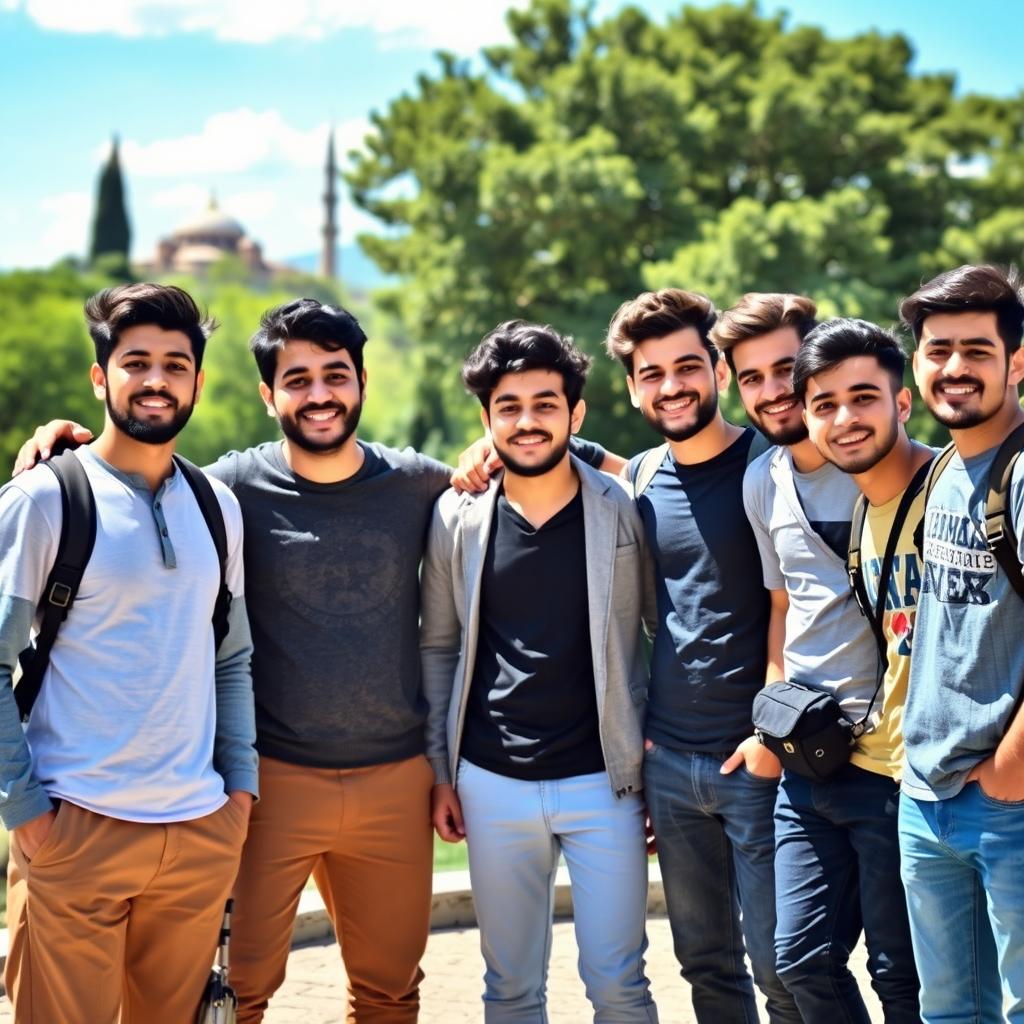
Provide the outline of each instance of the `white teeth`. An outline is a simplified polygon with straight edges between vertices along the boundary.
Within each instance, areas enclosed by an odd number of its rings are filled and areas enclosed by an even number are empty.
[[[836,440],[836,443],[840,445],[851,445],[859,443],[866,439],[871,435],[866,431],[859,431],[859,432],[845,436]]]
[[[693,403],[694,399],[690,398],[674,400],[662,403],[659,406],[662,410],[671,412],[680,410],[686,408]]]
[[[529,438],[521,438],[511,443],[518,445],[532,446],[543,443],[545,439],[540,437],[533,437]]]
[[[320,412],[311,412],[303,414],[305,418],[318,422],[325,422],[335,417],[337,411],[331,410]]]
[[[795,401],[787,401],[780,403],[764,407],[764,411],[773,415],[777,415],[788,411],[795,407],[796,403]]]
[[[141,399],[137,401],[141,405],[148,408],[155,408],[160,409],[169,407],[170,403],[165,400],[157,399]]]
[[[976,389],[973,385],[958,386],[944,385],[943,388],[944,393],[954,395],[964,395],[973,393]]]

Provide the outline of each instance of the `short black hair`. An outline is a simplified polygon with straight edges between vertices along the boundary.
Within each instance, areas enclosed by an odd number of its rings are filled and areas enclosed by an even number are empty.
[[[865,356],[873,357],[882,368],[891,375],[895,392],[902,388],[906,359],[906,354],[898,338],[890,332],[870,322],[855,318],[836,318],[819,324],[808,333],[801,344],[793,367],[793,391],[801,402],[805,402],[808,380],[814,375],[831,369],[850,358]]]
[[[1009,354],[1020,348],[1024,327],[1024,304],[1021,297],[1021,278],[1015,266],[1004,268],[992,265],[963,265],[934,277],[900,303],[901,320],[911,329],[915,342],[920,342],[924,320],[929,316],[942,313],[991,312],[995,315],[998,332]]]
[[[488,408],[491,395],[501,377],[509,373],[520,373],[536,369],[556,371],[561,374],[570,411],[574,408],[581,397],[591,359],[575,345],[571,337],[561,335],[550,326],[531,323],[521,320],[511,320],[500,324],[484,338],[464,362],[462,378],[467,389],[478,398],[484,408]]]
[[[299,340],[308,341],[327,351],[346,350],[352,360],[357,377],[361,377],[363,369],[363,347],[368,339],[354,316],[343,308],[330,305],[311,298],[300,298],[269,309],[262,315],[259,328],[250,341],[250,348],[255,358],[262,381],[269,387],[273,387],[278,355],[288,341]]]
[[[133,326],[154,325],[163,329],[180,331],[188,336],[197,372],[201,367],[207,339],[217,326],[217,322],[203,313],[189,293],[174,285],[163,285],[150,282],[140,282],[108,288],[90,297],[84,305],[84,313],[95,350],[97,364],[106,370],[110,356],[124,330]]]

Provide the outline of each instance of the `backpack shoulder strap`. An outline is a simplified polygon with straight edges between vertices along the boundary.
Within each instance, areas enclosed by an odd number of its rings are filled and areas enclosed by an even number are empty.
[[[930,464],[923,486],[925,516],[927,513],[927,507],[930,495],[938,478],[945,469],[955,453],[955,446],[951,441],[945,448],[934,457]],[[915,533],[915,542],[919,557],[923,559],[923,526],[924,518]]]
[[[985,508],[985,529],[987,546],[1018,596],[1024,599],[1024,575],[1017,550],[1017,541],[1009,509],[1009,492],[1014,467],[1024,445],[1024,424],[1016,428],[1003,442],[996,455],[990,471]]]
[[[214,632],[215,646],[219,647],[228,631],[228,618],[231,602],[231,594],[227,584],[227,555],[228,549],[227,534],[222,510],[211,483],[201,469],[179,455],[175,455],[173,460],[193,492],[204,520],[210,533],[217,553],[220,573],[220,585],[212,619]]]
[[[635,476],[632,481],[634,499],[639,499],[650,484],[662,463],[669,450],[669,445],[666,443],[650,449],[640,457]]]
[[[20,654],[21,674],[14,693],[22,721],[27,720],[40,691],[52,648],[60,628],[74,601],[94,546],[97,526],[95,500],[84,467],[71,451],[66,451],[43,464],[57,477],[61,492],[62,524],[57,553],[38,606],[40,625],[33,646]]]
[[[746,461],[748,466],[761,455],[773,447],[772,443],[762,434],[754,428],[754,434],[749,447]]]
[[[852,515],[847,560],[847,571],[851,588],[863,614],[870,619],[873,613],[862,577],[860,556],[863,527],[868,508],[868,500],[864,494],[859,494]]]

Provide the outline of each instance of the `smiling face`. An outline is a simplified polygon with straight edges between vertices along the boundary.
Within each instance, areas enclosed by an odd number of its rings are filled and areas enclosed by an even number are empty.
[[[567,455],[570,436],[582,422],[585,404],[580,400],[570,414],[561,373],[545,369],[533,369],[522,372],[504,374],[493,389],[486,410],[482,410],[482,421],[491,433],[495,449],[510,474],[527,477],[539,476],[553,470]]]
[[[330,351],[306,340],[290,340],[278,351],[273,390],[261,381],[260,392],[269,411],[276,417],[286,438],[305,451],[316,454],[326,454],[339,451],[353,435],[360,417],[365,387],[365,371],[360,378],[356,374],[351,357],[345,349]]]
[[[123,329],[104,369],[94,364],[92,374],[95,395],[105,400],[110,420],[119,431],[144,444],[163,445],[174,439],[188,421],[201,390],[202,373],[197,371],[190,341],[182,331],[164,329],[155,325],[136,325]]]
[[[768,333],[737,343],[731,351],[740,398],[748,417],[772,444],[790,446],[807,438],[807,428],[803,421],[802,406],[793,391],[792,378],[793,366],[800,347],[800,337],[793,327],[783,327]]]
[[[909,389],[894,386],[893,376],[872,356],[854,356],[812,376],[807,381],[805,418],[811,440],[826,459],[845,472],[855,474],[867,472],[885,458],[897,443],[900,425],[908,419],[912,407]]]
[[[718,413],[718,392],[727,385],[728,371],[722,359],[714,368],[696,328],[686,327],[662,337],[639,342],[632,353],[633,367],[627,382],[632,401],[648,422],[660,435],[673,442],[682,442],[698,434],[713,421]]]
[[[1007,401],[1016,402],[1016,386],[1020,376],[1012,370],[1005,346],[998,333],[995,314],[991,312],[934,313],[923,321],[918,345],[913,358],[915,380],[928,409],[939,422],[953,430],[963,430],[983,424],[999,413]],[[1015,354],[1014,364],[1021,358]]]

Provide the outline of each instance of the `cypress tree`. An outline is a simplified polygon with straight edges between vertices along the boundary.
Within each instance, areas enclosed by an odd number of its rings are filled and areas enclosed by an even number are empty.
[[[101,257],[111,256],[120,257],[127,272],[130,241],[130,227],[125,205],[124,188],[119,160],[118,139],[114,135],[110,155],[99,178],[90,252],[90,261],[94,263]]]

